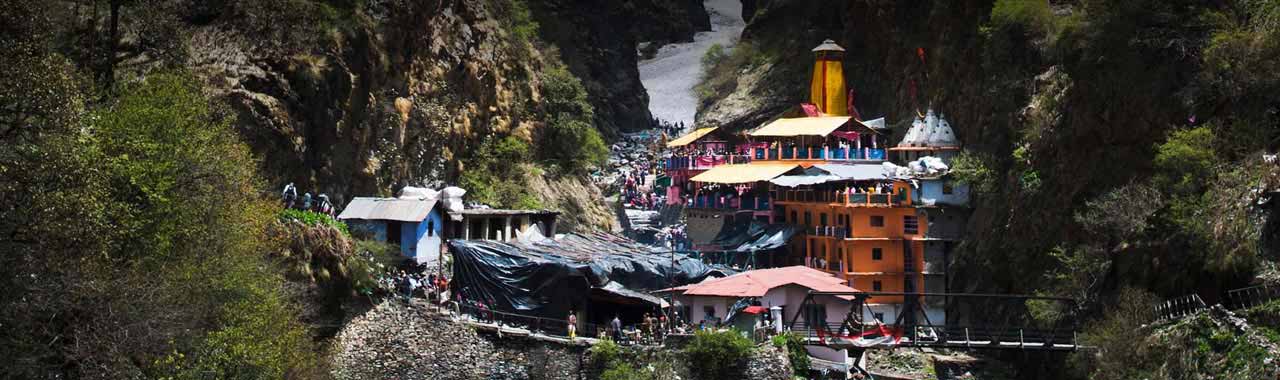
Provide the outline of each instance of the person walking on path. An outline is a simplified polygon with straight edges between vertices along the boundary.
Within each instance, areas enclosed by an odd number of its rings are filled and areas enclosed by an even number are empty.
[[[577,320],[575,312],[571,310],[568,316],[567,320],[568,324],[567,329],[570,341],[573,341],[576,337],[576,328]]]
[[[622,327],[621,322],[617,315],[615,315],[610,324],[610,327],[613,332],[614,337],[613,337],[615,341],[620,342],[622,337]]]
[[[298,196],[297,191],[295,185],[291,182],[285,186],[282,192],[282,196],[285,208],[293,208],[296,200]]]

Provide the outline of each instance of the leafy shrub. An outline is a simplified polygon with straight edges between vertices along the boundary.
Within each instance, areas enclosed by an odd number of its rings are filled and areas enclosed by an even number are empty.
[[[804,347],[804,343],[802,339],[799,335],[792,333],[777,335],[771,338],[771,343],[776,347],[783,348],[787,350],[789,362],[792,368],[794,373],[806,373],[810,365],[810,359],[808,354]]]
[[[1045,31],[1053,21],[1053,15],[1047,0],[996,0],[991,12],[991,20],[995,25],[1000,26],[1020,25],[1032,30]]]
[[[736,331],[731,330],[720,332],[698,331],[690,343],[685,349],[685,354],[691,364],[691,370],[696,378],[703,379],[726,379],[742,377],[744,365],[755,348],[753,342]]]
[[[582,173],[592,166],[602,165],[607,159],[608,151],[603,139],[593,125],[594,111],[588,100],[587,93],[580,80],[563,67],[553,67],[543,74],[544,108],[548,122],[539,139],[540,153],[542,158],[570,173]]]
[[[539,24],[533,19],[532,14],[525,0],[509,0],[507,11],[504,18],[511,33],[521,42],[533,42],[537,36]]]
[[[305,210],[289,209],[285,209],[280,212],[280,220],[296,220],[307,226],[314,226],[325,225],[336,229],[342,232],[345,236],[350,236],[350,232],[346,224],[328,215],[320,213]]]
[[[542,207],[539,201],[530,193],[526,180],[529,158],[531,149],[526,141],[514,136],[508,136],[501,139],[488,138],[481,144],[480,148],[472,153],[472,157],[464,161],[464,170],[459,180],[462,187],[468,189],[468,198],[474,201],[504,208],[537,209]]]
[[[633,366],[621,361],[614,361],[600,376],[600,380],[648,380],[650,377]]]
[[[615,361],[618,361],[621,355],[621,348],[614,342],[610,339],[603,339],[590,348],[588,352],[592,366],[598,373],[602,373],[610,369]]]
[[[751,43],[740,40],[730,51],[719,44],[712,45],[702,58],[702,72],[699,82],[695,87],[695,91],[698,95],[701,103],[705,106],[715,99],[722,98],[733,92],[736,88],[739,76],[742,70],[761,65],[772,60],[772,57]]]
[[[980,193],[989,193],[995,191],[996,175],[994,171],[991,167],[992,160],[987,156],[966,151],[953,158],[951,162],[950,175],[957,180],[961,182],[969,185],[971,190]]]

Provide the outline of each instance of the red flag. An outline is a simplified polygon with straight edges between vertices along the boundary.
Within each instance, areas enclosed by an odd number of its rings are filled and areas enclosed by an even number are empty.
[[[922,64],[926,64],[925,53],[925,49],[921,47],[918,47],[916,52]]]

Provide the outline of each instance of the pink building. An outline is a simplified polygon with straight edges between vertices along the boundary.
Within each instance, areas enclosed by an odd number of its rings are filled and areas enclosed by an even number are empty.
[[[858,290],[844,285],[844,280],[826,272],[802,266],[791,266],[780,268],[753,270],[726,277],[709,279],[699,283],[673,288],[678,305],[683,305],[680,311],[682,317],[695,325],[704,320],[709,326],[723,320],[735,303],[744,298],[756,298],[764,308],[781,307],[784,323],[789,323],[799,312],[806,324],[821,323],[841,323],[849,311],[853,300],[852,296],[818,296],[813,304],[807,305],[804,311],[799,308],[809,291],[836,291],[853,292]]]

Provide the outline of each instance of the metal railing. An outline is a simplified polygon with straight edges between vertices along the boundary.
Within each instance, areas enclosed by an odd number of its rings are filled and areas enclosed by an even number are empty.
[[[819,147],[775,147],[773,148],[756,148],[752,150],[751,158],[758,160],[817,160],[840,161],[885,160],[885,149],[871,148],[841,148]]]
[[[1173,298],[1160,303],[1155,306],[1155,312],[1158,320],[1171,319],[1178,318],[1196,313],[1207,309],[1207,306],[1198,294],[1193,294],[1184,296]]]
[[[1265,284],[1237,289],[1227,291],[1226,295],[1225,304],[1229,309],[1237,310],[1261,306],[1274,300],[1280,299],[1280,286]]]
[[[862,205],[871,206],[892,206],[896,204],[906,206],[905,197],[898,193],[893,194],[887,193],[845,193],[841,191],[809,191],[783,190],[778,193],[779,201],[794,202],[841,204],[852,206]]]
[[[940,325],[917,324],[900,329],[893,325],[885,325],[883,330],[877,331],[881,325],[863,325],[863,330],[850,332],[837,323],[810,325],[806,323],[799,323],[791,328],[791,332],[801,335],[808,342],[835,346],[908,347],[994,348],[1007,349],[1068,350],[1078,349],[1076,332],[1071,328],[1050,329],[1027,327]]]

